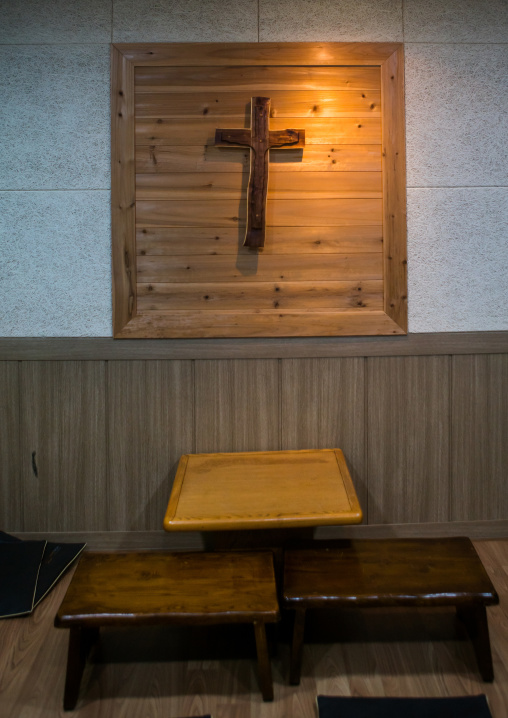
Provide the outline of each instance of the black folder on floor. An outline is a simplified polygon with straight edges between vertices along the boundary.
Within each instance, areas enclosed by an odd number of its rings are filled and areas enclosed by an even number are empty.
[[[395,698],[383,697],[377,698],[317,696],[319,718],[492,718],[485,695],[473,696],[437,698]]]
[[[44,540],[24,541],[0,531],[0,618],[28,615],[48,593],[65,571],[79,555],[87,544],[60,544],[48,542]]]

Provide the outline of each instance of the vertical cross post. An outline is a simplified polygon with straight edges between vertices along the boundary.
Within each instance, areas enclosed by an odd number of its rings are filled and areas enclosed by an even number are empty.
[[[251,97],[251,129],[216,129],[215,145],[225,147],[234,145],[250,147],[250,173],[247,197],[247,225],[244,246],[257,249],[264,247],[266,220],[266,203],[268,183],[269,159],[269,150],[275,148],[302,148],[305,144],[305,131],[291,129],[276,131],[269,131],[270,98],[262,97]]]

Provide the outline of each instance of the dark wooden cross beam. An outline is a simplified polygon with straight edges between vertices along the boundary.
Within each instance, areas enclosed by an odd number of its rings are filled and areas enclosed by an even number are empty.
[[[248,189],[247,225],[244,246],[255,248],[264,247],[266,203],[268,180],[269,156],[269,150],[275,148],[299,148],[305,146],[305,131],[291,129],[276,131],[269,131],[270,98],[262,97],[251,97],[251,129],[216,129],[215,145],[224,147],[233,145],[246,146],[250,147],[250,175]]]

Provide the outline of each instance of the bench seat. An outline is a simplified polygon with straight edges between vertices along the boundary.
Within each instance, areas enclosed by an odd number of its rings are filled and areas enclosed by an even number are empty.
[[[410,606],[455,606],[459,617],[464,621],[474,645],[481,675],[485,681],[493,681],[493,670],[485,606],[499,603],[496,591],[469,538],[455,538],[423,539],[345,540],[327,546],[286,550],[284,559],[283,608],[295,610],[295,617],[291,657],[290,682],[297,685],[300,681],[305,615],[306,609],[321,607],[353,608]]]
[[[266,638],[266,623],[279,621],[279,614],[272,553],[268,551],[261,552],[173,553],[162,551],[121,551],[117,552],[88,552],[83,554],[55,619],[55,627],[70,629],[67,671],[64,698],[64,710],[72,710],[77,702],[80,684],[88,652],[102,626],[129,626],[173,624],[204,624],[253,623],[257,650],[260,685],[264,700],[273,700],[273,687]]]

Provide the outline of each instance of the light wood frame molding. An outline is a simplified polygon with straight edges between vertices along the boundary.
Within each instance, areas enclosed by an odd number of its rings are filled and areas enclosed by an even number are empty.
[[[112,136],[112,254],[113,276],[113,333],[115,338],[201,338],[402,335],[407,333],[407,316],[404,76],[403,44],[399,43],[225,43],[175,44],[113,44],[111,58]],[[380,68],[381,81],[383,269],[384,291],[381,309],[326,309],[256,310],[252,311],[181,309],[170,312],[139,312],[136,285],[136,256],[135,107],[134,88],[135,68],[145,66],[204,67],[211,66],[372,66]]]

